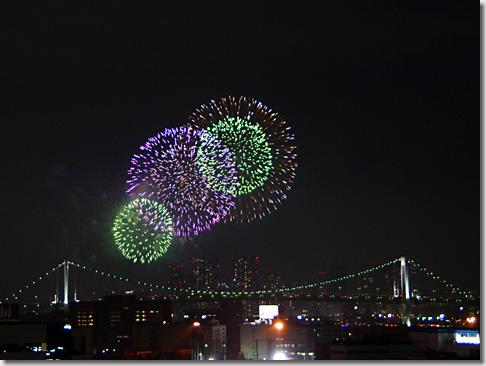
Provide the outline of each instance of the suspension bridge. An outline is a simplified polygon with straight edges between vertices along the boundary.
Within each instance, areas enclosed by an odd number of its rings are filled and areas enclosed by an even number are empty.
[[[59,288],[57,284],[52,299],[52,303],[59,303],[67,306],[70,301],[79,301],[78,296],[76,281],[70,281],[70,271],[75,269],[79,279],[80,274],[84,272],[97,276],[100,281],[107,279],[121,283],[125,286],[135,286],[147,290],[147,296],[159,292],[159,297],[171,299],[177,301],[209,301],[223,299],[263,300],[287,299],[317,301],[366,301],[373,302],[422,301],[447,303],[473,300],[478,296],[471,291],[464,291],[411,259],[406,257],[401,257],[356,273],[332,279],[313,283],[283,287],[271,290],[251,290],[245,291],[219,290],[173,287],[161,284],[134,280],[77,263],[66,259],[25,286],[15,291],[11,295],[0,298],[0,303],[17,303],[29,301],[33,297],[37,286],[47,278],[55,276],[57,279],[62,273],[62,297],[58,293]],[[382,289],[381,293],[371,291],[369,285],[370,279],[374,280],[379,273],[389,276],[393,275],[392,285],[389,289]],[[417,284],[418,273],[434,282],[433,289],[429,296],[425,296]],[[354,290],[342,291],[343,284],[360,281],[368,282],[363,286],[358,284]],[[332,291],[339,287],[340,291]]]

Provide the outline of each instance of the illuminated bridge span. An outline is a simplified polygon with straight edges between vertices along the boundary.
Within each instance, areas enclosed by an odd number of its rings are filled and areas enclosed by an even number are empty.
[[[78,270],[88,272],[98,276],[139,286],[147,289],[151,293],[156,290],[167,293],[162,297],[180,301],[217,301],[223,299],[267,300],[278,299],[333,301],[343,301],[398,302],[404,300],[418,301],[449,302],[471,299],[475,297],[473,293],[461,290],[414,261],[405,257],[401,257],[380,265],[352,274],[329,280],[297,286],[285,287],[274,290],[236,291],[222,291],[198,290],[190,288],[178,288],[129,279],[76,263],[67,259],[10,296],[0,299],[0,303],[17,302],[47,277],[51,276],[59,271],[63,271],[63,304],[67,305],[69,301],[69,275],[70,267],[74,267]],[[400,266],[399,279],[394,286],[393,293],[382,295],[366,293],[356,294],[332,293],[325,291],[326,287],[350,282],[358,279],[366,279],[384,269]],[[423,274],[434,282],[434,286],[444,288],[444,295],[440,295],[435,291],[432,296],[421,296],[419,291],[411,285],[410,276],[410,271]],[[61,302],[58,296],[54,294],[53,303]],[[72,300],[77,301],[77,293],[75,287]]]

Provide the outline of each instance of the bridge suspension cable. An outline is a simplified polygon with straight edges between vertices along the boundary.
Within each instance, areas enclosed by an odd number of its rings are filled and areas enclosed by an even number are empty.
[[[7,302],[11,299],[13,300],[17,300],[19,295],[24,291],[37,284],[48,276],[55,272],[57,270],[64,265],[64,262],[61,262],[61,263],[54,267],[43,275],[40,276],[35,280],[30,283],[24,287],[14,292],[11,296],[4,298],[3,302],[0,298],[0,304],[6,302]]]
[[[321,286],[359,277],[384,268],[393,264],[400,262],[401,258],[399,258],[383,264],[375,266],[369,269],[334,279],[315,283],[283,288],[275,290],[236,291],[222,291],[202,290],[173,288],[169,286],[166,286],[139,281],[130,280],[130,279],[108,273],[75,263],[76,262],[70,262],[71,264],[80,268],[86,270],[108,277],[135,284],[145,286],[171,291],[178,291],[182,293],[190,294],[194,293],[206,295],[230,295],[234,296],[243,295],[268,294],[274,293],[289,292],[312,289]]]
[[[67,305],[67,289],[68,275],[67,268],[71,265],[84,270],[106,277],[125,282],[157,289],[170,291],[181,294],[194,295],[227,296],[235,297],[249,295],[286,293],[304,290],[312,290],[322,286],[332,284],[351,279],[355,279],[403,261],[402,257],[390,261],[356,273],[329,280],[314,283],[271,290],[228,291],[206,290],[199,290],[190,288],[179,288],[157,284],[149,283],[142,281],[137,281],[127,278],[102,271],[70,261],[66,260],[62,262],[24,287],[15,292],[10,296],[0,300],[0,304],[12,300],[17,301],[22,292],[32,287],[62,267],[64,268],[64,304]],[[423,272],[429,277],[439,282],[454,293],[467,298],[473,298],[473,291],[462,291],[445,280],[440,279],[440,277],[419,264],[412,259],[407,258],[408,263],[411,267]],[[410,288],[407,289],[408,293],[410,293]],[[404,282],[403,277],[400,281]]]
[[[440,278],[440,277],[419,264],[412,259],[409,259],[409,263],[415,268],[422,272],[423,272],[429,277],[437,281],[442,284],[447,288],[449,288],[454,294],[454,292],[462,296],[469,297],[473,297],[473,292],[471,291],[462,291],[457,287],[454,286],[449,282]]]

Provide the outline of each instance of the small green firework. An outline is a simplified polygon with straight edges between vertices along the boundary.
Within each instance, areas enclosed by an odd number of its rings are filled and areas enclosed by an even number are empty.
[[[157,259],[167,252],[172,239],[172,220],[170,215],[164,207],[156,202],[143,198],[132,200],[115,218],[113,229],[115,242],[119,249],[125,257],[134,262],[149,263]]]

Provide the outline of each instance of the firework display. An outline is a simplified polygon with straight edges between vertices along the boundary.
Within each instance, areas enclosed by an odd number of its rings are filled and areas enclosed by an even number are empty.
[[[166,207],[172,216],[174,226],[173,234],[177,236],[192,236],[208,229],[227,215],[234,204],[234,187],[236,183],[236,173],[233,160],[229,149],[222,146],[209,132],[189,126],[183,126],[178,128],[168,129],[148,139],[146,143],[140,147],[141,153],[134,155],[128,172],[131,178],[127,181],[129,187],[127,191],[131,196],[155,199]]]
[[[236,185],[230,187],[235,195],[235,203],[226,219],[238,222],[250,221],[271,212],[284,199],[295,176],[296,162],[295,146],[292,144],[294,137],[286,123],[279,115],[259,102],[253,99],[228,97],[222,99],[218,102],[212,100],[209,105],[203,105],[190,116],[190,123],[207,131],[215,140],[221,144],[221,149],[229,149],[236,168],[237,176]],[[204,155],[204,148],[200,151]]]
[[[113,229],[115,242],[119,249],[125,257],[134,262],[149,263],[165,254],[172,240],[172,219],[168,211],[160,204],[142,197],[141,199],[135,199],[125,206],[115,219]]]
[[[296,159],[294,137],[286,123],[279,115],[255,99],[229,97],[203,105],[190,116],[188,125],[167,129],[150,138],[131,159],[131,164],[128,170],[127,191],[132,200],[116,218],[113,229],[116,244],[125,257],[135,262],[148,263],[160,257],[167,251],[173,236],[194,236],[221,221],[248,222],[256,218],[261,218],[277,208],[284,199],[295,177]]]

